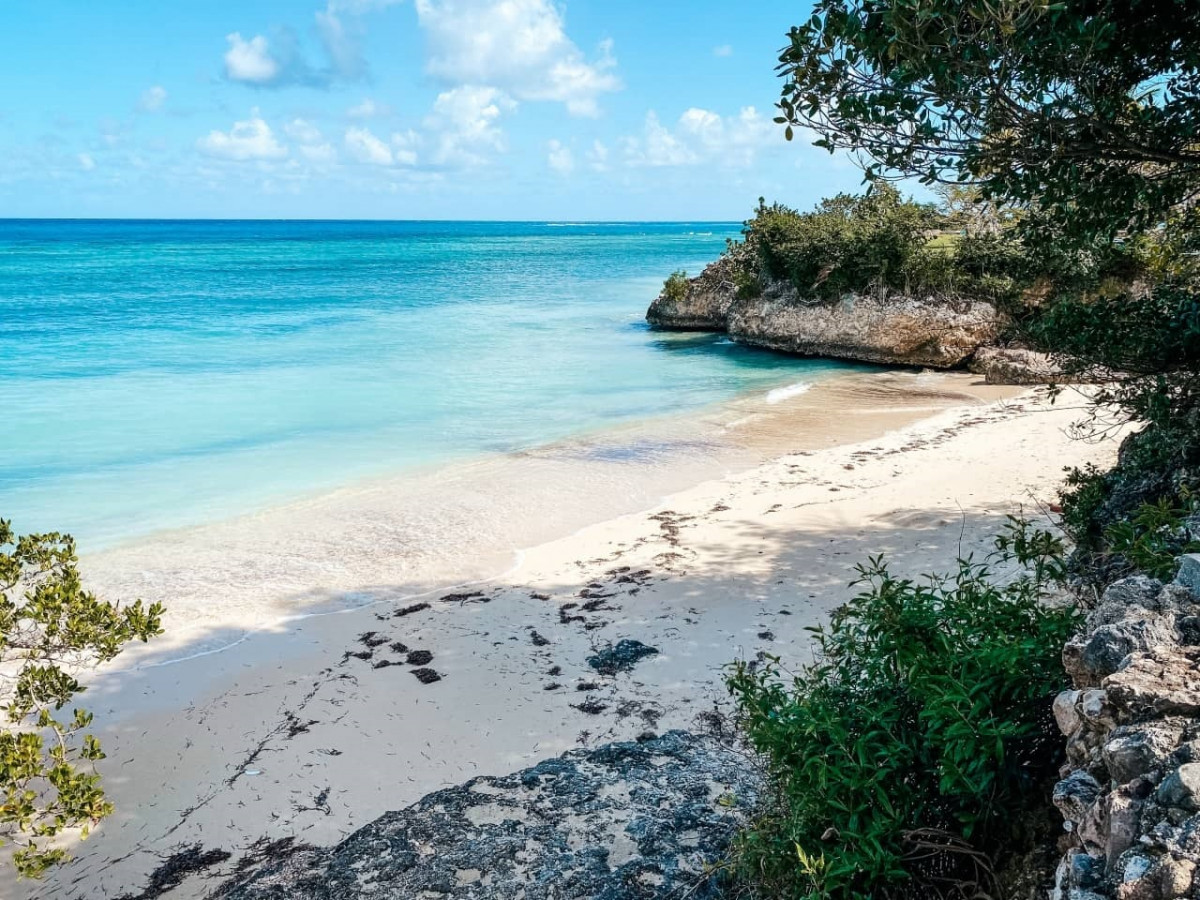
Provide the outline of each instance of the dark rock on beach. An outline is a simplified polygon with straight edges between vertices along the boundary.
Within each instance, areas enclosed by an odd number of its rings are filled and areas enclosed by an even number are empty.
[[[658,649],[632,639],[623,639],[615,645],[611,645],[587,659],[588,665],[602,675],[612,675],[630,670],[645,657],[658,654]]]
[[[695,900],[714,900],[722,894],[719,882],[706,866],[721,859],[733,835],[757,801],[761,777],[741,753],[695,734],[676,731],[642,742],[623,742],[572,752],[506,777],[481,777],[428,796],[408,808],[386,814],[331,848],[302,848],[248,867],[214,895],[233,900],[372,900],[427,897],[454,900],[662,900],[686,896]]]

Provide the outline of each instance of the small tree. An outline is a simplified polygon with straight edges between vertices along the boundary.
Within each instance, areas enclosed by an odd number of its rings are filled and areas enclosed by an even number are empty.
[[[104,755],[96,738],[88,732],[92,715],[76,706],[68,717],[61,711],[84,689],[74,675],[83,668],[114,659],[131,640],[145,641],[161,632],[161,603],[146,607],[139,601],[123,606],[101,600],[82,587],[73,538],[57,533],[16,536],[7,520],[0,520],[0,709],[6,716],[0,731],[0,844],[13,844],[12,862],[20,876],[37,877],[67,857],[63,848],[54,846],[54,837],[78,827],[85,838],[90,827],[112,812],[93,764]]]

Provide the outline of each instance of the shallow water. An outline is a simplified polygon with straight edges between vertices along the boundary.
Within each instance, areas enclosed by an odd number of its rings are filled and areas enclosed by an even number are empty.
[[[372,478],[533,448],[583,433],[707,407],[752,392],[805,383],[848,367],[751,350],[711,335],[652,333],[641,317],[665,275],[678,268],[699,271],[739,229],[729,223],[570,225],[552,223],[0,221],[0,404],[7,421],[0,433],[0,512],[21,531],[68,530],[91,550],[164,529],[222,519]],[[643,457],[664,451],[646,446],[580,451]]]

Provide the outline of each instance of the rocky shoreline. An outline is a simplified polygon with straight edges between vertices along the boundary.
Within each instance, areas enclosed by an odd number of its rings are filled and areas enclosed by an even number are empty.
[[[654,900],[684,897],[707,900],[720,896],[720,861],[733,836],[756,805],[762,785],[757,769],[742,752],[713,737],[673,730],[667,734],[573,751],[505,777],[480,777],[427,796],[406,809],[385,814],[330,848],[291,846],[242,871],[213,895],[228,900],[362,900],[369,898],[423,898],[435,900],[552,900],[566,896],[604,900]]]
[[[1200,838],[1200,555],[1185,556],[1178,577],[1166,585],[1141,574],[1111,584],[1087,618],[1085,630],[1064,649],[1064,664],[1076,687],[1057,697],[1053,713],[1067,740],[1067,760],[1052,799],[1064,817],[1066,830],[1052,900],[1174,900],[1199,896]]]
[[[699,276],[687,280],[685,289],[665,290],[651,303],[645,318],[655,328],[723,332],[736,342],[790,353],[872,363],[942,369],[969,368],[990,384],[1029,385],[1062,381],[1062,372],[1045,354],[1018,347],[1000,347],[1007,320],[991,302],[953,297],[907,295],[894,292],[846,295],[832,302],[808,298],[786,281],[756,282],[752,289],[738,288],[737,272],[741,270],[743,248],[736,247],[705,268]]]

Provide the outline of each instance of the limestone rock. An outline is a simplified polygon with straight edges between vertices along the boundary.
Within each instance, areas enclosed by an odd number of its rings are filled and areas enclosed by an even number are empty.
[[[981,347],[974,355],[969,365],[970,371],[983,375],[986,384],[1022,385],[1079,383],[1079,378],[1064,375],[1061,367],[1054,363],[1047,354],[1026,349],[991,347]]]
[[[728,332],[736,341],[804,355],[946,369],[960,365],[982,345],[994,340],[1002,326],[1000,313],[989,303],[891,295],[883,296],[849,295],[833,303],[808,301],[788,285],[774,284],[755,300],[736,300],[728,310]]]
[[[1070,736],[1082,725],[1082,719],[1076,707],[1082,692],[1075,690],[1068,690],[1060,693],[1053,702],[1053,712],[1057,724],[1063,735]]]
[[[1053,791],[1052,800],[1067,821],[1081,822],[1092,805],[1102,793],[1101,785],[1090,775],[1081,770],[1073,773],[1056,784]]]
[[[477,777],[462,785],[433,793],[406,809],[386,814],[331,848],[305,849],[242,872],[214,895],[235,900],[375,900],[434,897],[444,900],[631,900],[674,897],[714,898],[718,889],[704,865],[718,859],[757,798],[761,783],[743,755],[687,732],[672,732],[644,743],[618,743],[569,753],[507,777]]]
[[[1174,900],[1188,896],[1193,883],[1197,866],[1192,861],[1184,859],[1180,860],[1168,858],[1161,862],[1158,871],[1160,892],[1164,900]]]
[[[1109,865],[1115,865],[1116,860],[1134,845],[1138,836],[1138,816],[1142,806],[1142,802],[1132,797],[1128,791],[1122,790],[1115,792],[1110,796],[1108,806],[1108,833],[1105,848],[1105,855]]]
[[[1160,607],[1159,597],[1164,586],[1160,581],[1144,575],[1138,574],[1118,580],[1105,589],[1096,607],[1087,616],[1087,628],[1092,629],[1118,622],[1130,615],[1137,615],[1136,610],[1159,611]]]
[[[1182,728],[1161,724],[1140,725],[1117,728],[1103,748],[1103,758],[1111,778],[1118,784],[1125,784],[1165,765],[1169,756],[1179,744],[1183,732]]]
[[[1175,583],[1188,589],[1193,595],[1200,596],[1200,554],[1192,553],[1180,556],[1180,568],[1175,579]]]
[[[735,273],[740,263],[733,255],[727,254],[705,268],[700,276],[690,279],[685,295],[681,298],[668,297],[665,291],[653,301],[646,314],[648,323],[656,327],[683,330],[724,331],[730,306],[736,296]]]
[[[1127,619],[1095,629],[1085,641],[1079,652],[1078,665],[1082,672],[1092,676],[1102,678],[1117,671],[1126,657],[1133,653],[1173,643],[1177,637],[1171,620],[1155,613],[1148,612],[1143,618]]]
[[[1200,763],[1187,763],[1168,775],[1160,785],[1156,794],[1156,799],[1165,806],[1178,808],[1194,812],[1200,810]]]
[[[1159,646],[1150,651],[1134,653],[1122,670],[1108,677],[1104,683],[1111,700],[1128,720],[1138,720],[1167,715],[1200,716],[1200,668],[1197,664],[1200,649]]]

